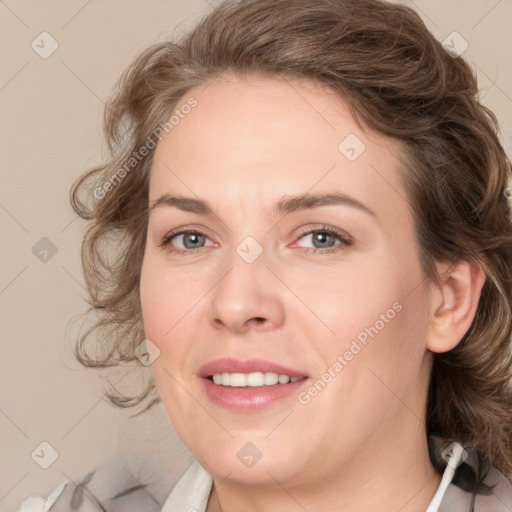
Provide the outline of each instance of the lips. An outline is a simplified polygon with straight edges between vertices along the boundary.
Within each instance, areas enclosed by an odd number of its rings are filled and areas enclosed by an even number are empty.
[[[202,382],[202,388],[207,398],[216,405],[230,410],[244,413],[260,411],[283,400],[295,398],[301,388],[309,379],[306,372],[291,368],[262,359],[241,360],[232,358],[223,358],[211,362],[202,367],[198,372]],[[270,383],[263,385],[250,385],[246,382],[241,384],[239,379],[252,375],[255,379],[256,374],[263,375],[267,378],[273,376],[274,385]],[[236,383],[231,380],[235,377]],[[279,376],[276,382],[275,376]]]

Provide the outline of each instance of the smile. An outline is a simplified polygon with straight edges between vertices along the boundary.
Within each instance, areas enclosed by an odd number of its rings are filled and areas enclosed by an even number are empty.
[[[209,377],[215,385],[237,387],[253,387],[272,386],[282,384],[294,383],[306,377],[290,377],[290,376],[273,372],[253,372],[251,373],[216,373]]]
[[[261,411],[285,400],[293,400],[310,379],[304,369],[287,367],[275,362],[258,358],[244,359],[227,357],[211,361],[198,370],[198,376],[201,377],[202,389],[206,399],[217,406],[234,411],[244,413]]]

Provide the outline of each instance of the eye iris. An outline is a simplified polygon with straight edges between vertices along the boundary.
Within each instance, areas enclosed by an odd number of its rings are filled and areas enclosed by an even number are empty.
[[[335,239],[333,235],[327,233],[319,232],[321,233],[317,233],[313,234],[313,242],[316,248],[321,248],[332,247],[335,243]]]
[[[189,248],[195,248],[199,246],[203,246],[204,240],[205,236],[197,233],[188,233],[183,235],[183,243],[184,247]]]

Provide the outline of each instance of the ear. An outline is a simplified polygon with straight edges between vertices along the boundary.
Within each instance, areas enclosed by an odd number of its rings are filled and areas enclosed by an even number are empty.
[[[427,348],[431,351],[437,353],[446,352],[456,347],[470,327],[475,316],[482,288],[485,281],[485,275],[478,263],[467,261],[459,261],[449,266],[446,264],[437,266],[441,277],[441,287],[433,284],[431,288],[429,323],[429,329],[427,335]]]

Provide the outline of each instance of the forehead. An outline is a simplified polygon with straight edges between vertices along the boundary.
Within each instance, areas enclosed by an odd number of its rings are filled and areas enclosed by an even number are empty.
[[[176,107],[181,119],[169,132],[164,134],[156,149],[150,180],[150,201],[166,191],[210,199],[220,207],[229,203],[238,203],[239,207],[258,209],[277,201],[281,196],[294,193],[340,191],[372,205],[388,215],[395,209],[396,217],[403,216],[407,206],[400,178],[401,168],[400,157],[403,150],[397,142],[359,126],[345,101],[331,89],[313,81],[252,75],[243,78],[232,75],[223,75],[212,82],[190,90]],[[192,99],[196,104],[193,109],[179,110]]]

